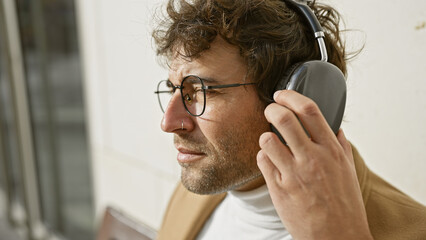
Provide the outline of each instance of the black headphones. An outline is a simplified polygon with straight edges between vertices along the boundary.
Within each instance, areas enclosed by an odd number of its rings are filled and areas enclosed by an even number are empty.
[[[312,99],[318,106],[334,133],[337,134],[342,121],[345,108],[346,98],[346,81],[342,72],[334,65],[327,62],[328,59],[326,47],[324,40],[325,35],[321,26],[318,20],[315,16],[313,12],[306,3],[301,3],[291,0],[283,0],[287,5],[305,18],[313,31],[314,36],[318,43],[321,56],[321,60],[316,60],[298,63],[288,68],[283,78],[275,86],[274,91],[285,89],[294,90]],[[273,125],[272,129],[284,143],[283,139]]]

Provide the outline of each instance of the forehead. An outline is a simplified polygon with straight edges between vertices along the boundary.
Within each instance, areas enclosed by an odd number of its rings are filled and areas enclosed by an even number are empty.
[[[211,44],[209,49],[201,53],[201,56],[195,59],[191,60],[186,59],[178,54],[176,54],[171,63],[169,73],[169,79],[176,84],[182,80],[185,76],[192,75],[196,75],[202,78],[211,78],[223,83],[228,82],[242,81],[245,77],[247,73],[247,68],[246,64],[241,56],[237,47],[230,44],[221,38],[217,37]]]

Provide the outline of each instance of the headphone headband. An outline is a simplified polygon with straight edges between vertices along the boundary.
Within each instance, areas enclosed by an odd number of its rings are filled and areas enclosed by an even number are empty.
[[[306,19],[309,24],[309,25],[313,31],[315,39],[317,39],[321,55],[321,61],[327,62],[328,58],[326,47],[324,40],[325,36],[324,32],[318,20],[313,12],[309,7],[307,3],[311,1],[303,1],[303,3],[302,4],[299,0],[298,2],[291,0],[284,0],[285,3],[288,3],[288,6],[292,8]]]

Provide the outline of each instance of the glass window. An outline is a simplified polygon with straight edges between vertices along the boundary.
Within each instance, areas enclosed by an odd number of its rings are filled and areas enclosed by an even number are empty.
[[[25,228],[26,215],[24,208],[24,197],[20,162],[20,157],[18,147],[17,129],[13,106],[12,95],[12,90],[10,85],[9,64],[7,60],[5,40],[2,18],[0,20],[0,145],[0,165],[1,184],[2,190],[8,198],[8,211],[9,218],[12,224],[18,227]]]
[[[41,207],[44,222],[49,229],[68,239],[94,239],[94,214],[88,145],[87,141],[84,111],[80,56],[78,47],[74,1],[62,0],[51,1],[31,0],[18,0],[17,5],[21,37],[31,113],[31,120],[33,129],[37,171],[39,179]]]

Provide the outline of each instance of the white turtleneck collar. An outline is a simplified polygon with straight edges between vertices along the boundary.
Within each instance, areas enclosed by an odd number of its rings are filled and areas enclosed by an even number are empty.
[[[210,240],[223,239],[281,239],[288,240],[292,239],[290,235],[283,225],[274,207],[267,188],[266,184],[258,188],[250,191],[229,191],[224,200],[218,206],[207,221],[196,239]]]

